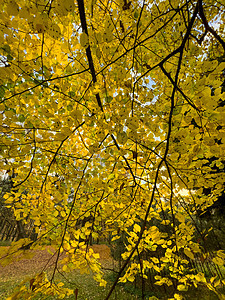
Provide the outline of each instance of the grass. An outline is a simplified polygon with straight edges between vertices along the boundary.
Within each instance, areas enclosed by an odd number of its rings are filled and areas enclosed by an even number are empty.
[[[91,274],[81,274],[78,272],[73,272],[69,274],[70,280],[73,281],[78,289],[78,299],[81,300],[87,300],[91,299],[96,300],[103,300],[107,295],[109,291],[110,286],[109,284],[105,287],[100,287],[97,282],[93,279]],[[131,294],[127,292],[120,286],[118,286],[112,297],[112,299],[119,299],[128,300],[133,299],[131,300],[139,299],[135,296],[132,296]],[[74,285],[69,285],[64,279],[65,286],[69,288],[74,288]],[[72,297],[67,299],[74,299],[74,295],[72,295]]]
[[[11,244],[11,242],[9,241],[0,241],[0,247],[3,246],[10,246]]]
[[[75,290],[78,287],[78,300],[103,300],[107,295],[112,282],[105,287],[101,287],[96,283],[91,274],[80,274],[77,270],[67,274],[67,280],[58,275],[56,277],[56,281],[59,280],[63,282],[65,287]],[[136,300],[141,299],[141,292],[139,288],[135,288],[130,282],[123,287],[122,285],[118,285],[110,298],[110,299],[115,300]],[[209,300],[218,300],[217,295],[203,286],[197,288],[192,287],[186,292],[180,292],[186,300],[202,300],[200,299]],[[26,276],[22,277],[14,278],[7,278],[1,279],[0,284],[0,299],[6,299],[20,283]],[[147,298],[155,295],[160,300],[164,299],[168,299],[163,292],[163,288],[161,286],[161,291],[149,292],[147,294]],[[70,300],[75,299],[74,294],[64,299]],[[50,300],[57,299],[57,297],[50,296],[46,299]],[[43,299],[42,296],[37,296],[34,300]]]
[[[63,282],[65,287],[75,290],[78,287],[78,300],[103,300],[107,295],[110,287],[109,283],[106,287],[100,287],[97,282],[93,279],[91,274],[80,274],[77,270],[67,274],[67,279],[57,276],[56,277],[56,283],[57,279]],[[9,279],[5,278],[5,280],[0,280],[0,299],[5,299],[12,294],[14,289],[20,284],[20,282],[26,278],[26,276],[20,278],[14,279]],[[120,286],[118,286],[115,291],[112,295],[110,299],[136,300],[139,299],[135,294],[135,296],[126,291]],[[72,295],[64,299],[72,300],[76,296]],[[50,300],[57,299],[57,297],[50,296],[46,299]],[[42,299],[41,296],[34,299]]]
[[[20,283],[20,282],[19,278],[18,280],[12,279],[5,279],[4,282],[1,278],[0,285],[0,299],[6,299],[7,297],[8,296],[13,293],[14,288]]]
[[[106,297],[115,278],[111,271],[105,271],[105,278],[108,283],[106,287],[100,287],[97,282],[93,279],[92,274],[82,274],[78,271],[75,271],[68,273],[63,277],[59,274],[55,277],[56,283],[60,281],[64,283],[64,287],[66,287],[73,290],[78,289],[78,295],[77,300],[102,300]],[[48,253],[40,252],[34,257],[33,261],[29,260],[20,261],[20,264],[13,264],[14,271],[10,270],[5,273],[0,271],[0,299],[3,300],[13,293],[14,289],[26,278],[32,278],[32,273],[38,272],[35,265],[40,260]],[[141,294],[140,282],[133,283],[129,282],[124,285],[118,284],[110,299],[115,300],[135,300],[142,299]],[[219,300],[216,294],[206,288],[205,286],[199,285],[198,288],[190,287],[187,292],[179,292],[179,294],[183,295],[185,300]],[[155,295],[160,300],[171,298],[173,290],[167,291],[169,295],[167,296],[163,287],[164,286],[156,286],[152,288],[146,284],[146,300]],[[74,294],[64,299],[76,299]],[[57,299],[57,297],[50,296],[46,299],[50,300]],[[43,296],[37,296],[34,300],[42,300]],[[225,273],[225,269],[221,269],[223,274]],[[51,271],[49,271],[49,279],[51,276]],[[217,289],[222,293],[222,289]]]

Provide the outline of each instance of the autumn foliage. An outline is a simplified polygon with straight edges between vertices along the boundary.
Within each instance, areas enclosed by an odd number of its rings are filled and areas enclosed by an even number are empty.
[[[1,0],[0,25],[0,112],[1,125],[0,148],[0,168],[2,173],[12,177],[13,187],[4,197],[5,205],[13,209],[16,219],[32,225],[37,236],[37,240],[27,239],[14,242],[7,255],[3,255],[2,263],[11,263],[27,246],[34,248],[47,243],[55,247],[56,262],[50,276],[43,273],[37,275],[27,288],[26,284],[12,299],[31,299],[37,293],[58,295],[62,298],[74,293],[53,280],[58,271],[66,273],[74,269],[91,270],[100,285],[106,285],[97,254],[88,246],[91,240],[120,240],[123,234],[124,251],[121,255],[122,265],[112,286],[107,285],[109,298],[118,282],[134,281],[137,276],[145,280],[149,269],[156,272],[155,285],[174,286],[175,299],[180,299],[179,292],[193,285],[204,284],[222,298],[215,285],[224,285],[223,277],[208,277],[202,272],[196,271],[190,263],[200,256],[212,261],[218,270],[224,263],[225,254],[221,249],[213,252],[208,250],[205,242],[207,234],[195,219],[215,202],[224,191],[225,131],[225,91],[224,84],[225,54],[225,2],[216,0],[196,1],[166,0],[162,1],[92,0],[34,0]],[[67,253],[61,258],[61,252]]]

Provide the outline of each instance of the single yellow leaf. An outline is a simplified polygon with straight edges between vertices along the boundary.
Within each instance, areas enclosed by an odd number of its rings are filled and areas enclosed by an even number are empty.
[[[82,47],[87,48],[89,45],[89,41],[88,36],[84,31],[82,34],[81,32],[80,39],[80,43]]]
[[[186,256],[187,256],[193,260],[194,259],[194,255],[189,249],[185,248],[184,247],[184,252]]]

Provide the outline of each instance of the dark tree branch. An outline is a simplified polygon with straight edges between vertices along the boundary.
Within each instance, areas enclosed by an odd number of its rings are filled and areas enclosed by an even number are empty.
[[[169,119],[168,130],[166,147],[163,158],[161,160],[158,165],[155,176],[153,189],[152,192],[150,200],[147,208],[145,216],[138,239],[135,246],[128,257],[124,263],[117,276],[108,294],[104,300],[108,300],[115,288],[123,272],[127,266],[135,252],[137,250],[142,238],[145,228],[151,207],[154,200],[155,192],[157,189],[157,183],[161,166],[166,159],[169,149],[169,145],[172,126],[172,117],[174,106],[174,98],[180,70],[182,60],[182,56],[184,49],[186,41],[187,41],[193,25],[197,15],[198,9],[198,3],[197,3],[185,35],[180,47],[177,50],[177,52],[180,52],[179,61],[178,60],[177,70],[175,78],[175,85],[174,85],[171,97],[171,107]]]
[[[59,151],[63,145],[64,143],[70,136],[66,136],[61,142],[59,146],[54,154],[52,159],[48,167],[48,169],[46,173],[43,181],[41,187],[40,191],[41,191],[42,193],[43,187],[46,181],[52,165],[55,161],[56,157],[57,156]],[[73,133],[78,129],[84,125],[85,123],[85,121],[84,121],[76,127],[73,131]]]
[[[80,19],[83,32],[87,34],[88,36],[88,31],[87,26],[85,12],[84,4],[83,0],[78,0],[78,6]],[[94,83],[98,82],[97,81],[96,73],[95,70],[92,55],[90,47],[90,45],[88,45],[88,47],[86,49],[86,53],[88,60],[88,62],[92,77]],[[103,113],[103,108],[100,97],[99,93],[95,94],[97,101],[97,103]]]
[[[207,33],[207,31],[209,32],[217,39],[222,46],[225,52],[225,42],[223,40],[212,27],[209,26],[208,22],[204,13],[203,4],[202,5],[202,0],[199,0],[199,15],[201,18],[206,30]]]
[[[33,167],[33,161],[35,157],[36,149],[36,145],[35,132],[35,128],[33,128],[34,141],[34,145],[33,156],[32,156],[30,165],[30,169],[27,175],[24,180],[23,180],[19,183],[16,185],[12,187],[14,189],[23,184],[29,177],[32,171]]]

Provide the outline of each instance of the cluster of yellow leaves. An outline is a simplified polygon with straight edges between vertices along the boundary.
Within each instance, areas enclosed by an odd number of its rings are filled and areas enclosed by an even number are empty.
[[[185,290],[190,283],[186,279],[198,282],[205,282],[203,275],[184,275],[188,260],[194,260],[196,255],[202,251],[201,245],[195,242],[196,229],[193,222],[193,212],[206,210],[224,190],[225,123],[224,60],[223,45],[215,34],[212,40],[207,29],[205,37],[204,26],[199,9],[195,15],[196,0],[192,3],[172,0],[156,1],[85,1],[61,0],[49,1],[2,0],[0,11],[0,129],[0,169],[2,174],[12,176],[13,189],[4,195],[6,207],[13,208],[16,220],[33,225],[41,243],[49,242],[58,246],[58,252],[66,251],[68,255],[61,261],[63,273],[77,268],[86,273],[90,268],[100,285],[105,285],[97,255],[87,248],[90,239],[112,236],[111,242],[119,241],[125,234],[125,249],[122,257],[125,261],[132,255],[131,262],[120,282],[134,281],[136,275],[141,273],[146,278],[147,270],[152,269],[159,273],[166,267],[170,272],[170,277],[179,280],[178,291]],[[218,34],[224,39],[224,14],[219,1],[214,5],[211,0],[203,4],[206,18],[211,25],[218,18]],[[42,280],[44,288],[37,290],[47,294],[62,288],[50,284],[45,276],[38,275],[32,284]],[[157,276],[156,285],[171,285],[171,278]],[[29,288],[22,285],[17,297],[31,297]],[[211,261],[221,267],[225,260],[221,251]],[[23,245],[24,241],[20,241],[11,248],[9,256]],[[151,252],[151,258],[140,261],[138,256]],[[203,187],[211,190],[211,196],[202,195]],[[214,165],[219,169],[219,173],[212,172]],[[64,290],[61,297],[71,292]],[[184,197],[180,192],[183,188],[186,192]],[[162,253],[158,259],[157,255],[161,248]],[[174,298],[179,299],[180,295],[175,293]],[[213,156],[216,162],[209,161]],[[192,16],[195,20],[191,25]]]
[[[35,295],[40,295],[44,292],[45,296],[57,296],[58,299],[62,299],[69,296],[73,294],[73,290],[64,287],[64,285],[61,281],[57,284],[49,282],[46,273],[43,272],[38,274],[34,277],[29,279],[24,280],[16,289],[16,291],[11,296],[7,298],[7,300],[28,299],[33,299],[34,295],[35,292],[37,294]]]

